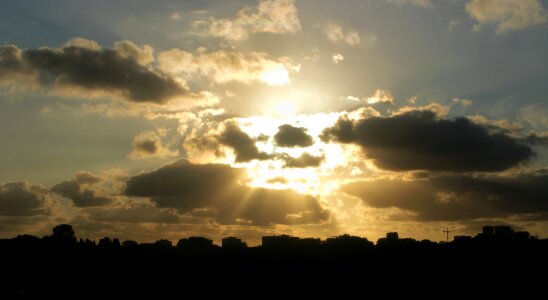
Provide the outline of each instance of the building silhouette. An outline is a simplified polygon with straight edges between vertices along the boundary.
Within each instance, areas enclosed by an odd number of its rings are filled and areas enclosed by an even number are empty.
[[[230,236],[222,239],[222,244],[221,244],[223,249],[237,249],[246,248],[247,246],[247,244],[240,239],[232,236]]]
[[[399,236],[397,232],[388,232],[386,235],[386,240],[391,241],[400,239],[399,238]]]
[[[453,241],[458,243],[467,242],[473,241],[473,237],[472,236],[464,235],[457,235],[453,237]]]
[[[514,239],[517,240],[522,241],[529,240],[531,237],[529,232],[525,231],[516,231],[514,234]]]
[[[179,240],[176,246],[177,248],[185,252],[191,252],[196,253],[205,252],[209,251],[214,248],[213,241],[210,239],[203,237],[198,237],[192,236],[187,238],[183,238]]]
[[[514,234],[514,230],[509,226],[495,226],[495,238],[501,240],[510,240],[513,238]]]

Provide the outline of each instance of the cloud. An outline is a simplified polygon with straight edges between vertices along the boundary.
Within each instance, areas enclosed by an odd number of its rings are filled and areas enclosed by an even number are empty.
[[[59,48],[43,47],[23,50],[11,45],[0,46],[0,75],[0,80],[5,82],[11,79],[19,83],[22,76],[26,79],[26,83],[46,87],[54,87],[58,92],[73,95],[83,95],[91,97],[107,93],[111,96],[121,97],[131,102],[143,102],[164,103],[175,97],[189,94],[188,88],[174,78],[154,69],[151,64],[154,59],[151,46],[145,46],[140,48],[131,42],[125,41],[116,42],[113,47],[101,47],[94,41],[78,38],[69,41]]]
[[[259,151],[255,143],[256,141],[253,139],[246,133],[241,130],[239,126],[229,121],[226,125],[225,129],[222,133],[218,138],[218,142],[222,144],[232,148],[234,150],[236,157],[236,162],[245,162],[257,159],[261,160],[268,159],[269,155],[265,153]]]
[[[369,97],[365,97],[362,99],[365,103],[370,104],[383,103],[387,103],[392,104],[394,100],[394,99],[390,91],[381,89],[377,89],[373,95]],[[360,101],[360,98],[350,95],[346,97],[346,100],[358,102]]]
[[[194,54],[178,49],[172,49],[159,54],[158,58],[160,69],[169,74],[182,77],[188,79],[198,76],[204,76],[216,83],[225,83],[235,81],[245,83],[262,82],[271,85],[282,85],[290,83],[290,73],[299,71],[299,66],[289,63],[286,58],[281,58],[276,61],[269,58],[268,54],[260,52],[253,52],[246,54],[233,50],[223,49],[213,52],[208,52],[204,49],[199,49],[198,53]]]
[[[220,19],[210,18],[206,20],[195,21],[193,25],[198,31],[212,36],[225,38],[231,40],[244,40],[248,38],[250,34],[259,33],[284,34],[293,34],[301,30],[300,21],[298,15],[298,11],[293,0],[260,0],[258,7],[245,7],[239,11],[235,19]]]
[[[103,180],[101,177],[90,172],[85,171],[81,171],[76,174],[76,181],[80,184],[94,184],[99,182]]]
[[[433,8],[434,6],[432,2],[432,0],[386,0],[389,2],[401,4],[404,4],[418,6],[425,8]]]
[[[306,62],[314,62],[318,61],[321,57],[320,51],[318,48],[314,48],[310,53],[311,54],[304,55],[303,60]]]
[[[332,56],[332,60],[335,64],[339,64],[338,63],[343,61],[344,60],[344,56],[342,54],[338,53],[339,54],[335,54]]]
[[[443,105],[438,103],[430,103],[430,104],[423,106],[403,106],[393,113],[394,116],[397,115],[405,114],[410,112],[425,111],[434,113],[434,115],[438,118],[443,118],[447,116],[449,112],[450,108],[450,106]]]
[[[491,119],[479,114],[474,114],[476,115],[467,116],[467,120],[468,119],[493,131],[516,132],[523,129],[523,124],[516,122],[511,122],[505,119]]]
[[[467,107],[471,105],[472,105],[473,101],[469,99],[453,98],[452,101],[455,104],[459,104],[463,107]]]
[[[161,138],[156,132],[152,131],[148,131],[142,133],[138,135],[133,139],[132,146],[133,150],[129,155],[130,158],[143,158],[158,157],[162,158],[175,157],[179,155],[179,152],[176,150],[170,150],[167,145],[162,144]]]
[[[48,197],[48,190],[39,185],[31,185],[26,182],[5,182],[0,184],[0,215],[5,216],[25,216],[50,215],[50,211],[51,209]]]
[[[409,181],[399,180],[378,180],[363,182],[357,182],[346,185],[341,189],[346,193],[360,198],[369,206],[380,208],[396,207],[414,214],[417,221],[448,221],[467,220],[483,218],[502,218],[511,216],[542,217],[546,220],[548,209],[548,190],[544,187],[548,186],[548,174],[544,172],[530,172],[509,177],[493,176],[472,176],[468,175],[435,177],[428,180]]]
[[[307,147],[313,145],[314,142],[311,136],[307,134],[307,129],[303,127],[295,127],[289,124],[286,124],[279,126],[278,131],[274,136],[274,140],[278,146],[287,147]]]
[[[333,23],[327,23],[323,28],[323,32],[329,41],[336,43],[345,43],[350,46],[356,46],[360,44],[361,40],[359,33],[355,31],[352,31],[344,33],[340,25]]]
[[[267,183],[274,184],[278,183],[281,184],[287,184],[288,182],[289,181],[285,178],[281,176],[276,176],[278,177],[274,177],[267,180]]]
[[[306,224],[326,222],[330,216],[330,212],[322,207],[318,200],[311,196],[300,195],[290,190],[273,190],[262,188],[252,188],[244,185],[240,182],[246,178],[243,170],[232,168],[226,165],[210,164],[192,164],[185,160],[181,160],[171,164],[165,165],[156,170],[131,177],[127,183],[125,194],[129,196],[148,197],[159,208],[175,208],[181,213],[192,213],[200,212],[213,218],[221,224],[268,225],[277,224]]]
[[[526,137],[524,140],[527,144],[534,146],[541,146],[548,147],[548,132],[543,132],[541,133],[534,133]]]
[[[285,167],[292,168],[299,168],[316,167],[318,166],[324,161],[325,157],[323,156],[314,156],[308,153],[303,153],[302,155],[296,158],[290,156],[286,154],[287,155],[282,155],[281,157],[285,162]]]
[[[81,183],[76,180],[66,180],[51,187],[51,192],[58,194],[64,197],[72,200],[74,206],[79,207],[90,207],[107,205],[111,203],[112,199],[108,197],[96,196],[96,192],[89,188],[83,188]]]
[[[378,167],[385,169],[398,171],[409,170],[429,170],[463,172],[472,171],[502,171],[526,162],[534,156],[533,150],[519,139],[508,136],[503,133],[491,132],[485,127],[462,117],[454,119],[439,119],[434,112],[426,110],[420,111],[410,111],[386,117],[374,117],[351,120],[345,117],[340,118],[334,126],[325,130],[322,134],[322,139],[326,141],[336,141],[342,143],[353,143],[361,146],[367,157],[373,160]]]
[[[25,68],[22,56],[23,51],[14,45],[2,45],[0,48],[0,81],[12,79],[21,75],[25,70]]]
[[[142,205],[134,207],[101,208],[88,208],[82,211],[84,215],[86,215],[89,220],[100,222],[141,223],[178,223],[182,221],[180,215],[173,209],[156,208],[156,207],[149,205]]]
[[[392,95],[391,95],[390,91],[387,90],[377,89],[373,95],[365,99],[366,103],[370,104],[383,103],[393,103],[394,100]]]
[[[469,15],[479,23],[473,29],[478,30],[485,24],[495,24],[497,27],[497,33],[501,34],[509,31],[522,29],[546,23],[548,19],[547,11],[539,0],[472,0],[465,4],[465,8]]]
[[[356,101],[356,102],[360,101],[360,98],[350,95],[346,97],[346,100],[352,101]]]
[[[173,21],[177,21],[181,19],[181,14],[177,12],[173,12],[175,13],[170,14],[168,18]]]

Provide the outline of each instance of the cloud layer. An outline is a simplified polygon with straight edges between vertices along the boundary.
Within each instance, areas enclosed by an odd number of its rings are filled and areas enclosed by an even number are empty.
[[[397,207],[412,214],[411,218],[421,221],[453,221],[486,218],[500,218],[514,216],[524,218],[545,220],[548,212],[548,190],[544,187],[548,186],[548,176],[545,170],[516,175],[511,177],[491,176],[476,177],[467,175],[457,176],[445,176],[415,181],[393,180],[377,180],[365,182],[356,182],[345,186],[341,189],[348,194],[361,198],[368,206],[380,208]]]
[[[301,195],[289,190],[273,190],[262,188],[251,188],[240,183],[245,178],[245,174],[242,170],[223,165],[214,164],[196,165],[184,160],[180,161],[164,166],[154,171],[134,176],[128,180],[125,194],[129,196],[148,197],[159,208],[174,208],[183,213],[198,213],[204,216],[208,216],[223,224],[269,225],[276,224],[303,224],[327,222],[331,213],[323,207],[315,197]]]

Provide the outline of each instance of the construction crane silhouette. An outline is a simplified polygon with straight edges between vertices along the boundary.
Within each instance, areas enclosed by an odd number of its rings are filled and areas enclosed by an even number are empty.
[[[443,230],[444,233],[446,233],[446,242],[449,243],[449,233],[455,230],[449,230],[447,227],[446,230]]]

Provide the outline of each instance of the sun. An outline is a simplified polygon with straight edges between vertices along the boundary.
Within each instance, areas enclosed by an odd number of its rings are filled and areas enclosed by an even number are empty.
[[[261,78],[266,84],[271,85],[283,85],[288,84],[290,83],[289,74],[288,70],[285,67],[281,66],[276,66],[278,67],[268,69],[263,72]]]

